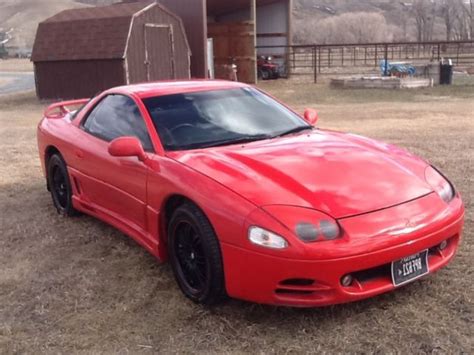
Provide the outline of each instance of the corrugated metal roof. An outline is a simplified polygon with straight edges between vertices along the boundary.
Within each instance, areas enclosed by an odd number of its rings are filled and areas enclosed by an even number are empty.
[[[250,9],[251,3],[249,0],[233,0],[229,1],[221,0],[207,0],[207,8],[208,14],[217,15],[221,15],[230,13],[234,11],[245,9]],[[259,6],[267,5],[268,4],[281,1],[282,0],[256,0],[256,5]]]
[[[39,24],[33,49],[32,58],[33,62],[48,61],[75,60],[106,59],[116,59],[124,56],[128,35],[133,15],[147,7],[153,1],[143,1],[132,3],[122,3],[108,6],[66,10],[59,13]]]

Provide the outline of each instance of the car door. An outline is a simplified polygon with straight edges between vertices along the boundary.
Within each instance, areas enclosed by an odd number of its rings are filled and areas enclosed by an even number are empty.
[[[135,157],[113,157],[108,152],[109,142],[116,138],[124,136],[134,136],[138,138],[146,151],[153,153],[152,144],[143,118],[133,98],[123,95],[114,94],[105,96],[83,119],[78,130],[79,139],[74,156],[76,173],[74,177],[81,200],[116,220],[144,234],[147,229],[146,218],[146,210],[147,198],[146,196],[148,167]]]

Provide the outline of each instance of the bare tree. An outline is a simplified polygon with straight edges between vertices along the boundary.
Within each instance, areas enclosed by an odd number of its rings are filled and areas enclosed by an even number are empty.
[[[453,29],[456,19],[457,13],[457,9],[455,5],[455,1],[451,0],[441,0],[440,5],[440,12],[441,16],[443,19],[446,29],[446,40],[448,41],[452,39]]]
[[[433,37],[433,31],[434,25],[436,18],[436,2],[433,0],[414,0],[412,7],[412,12],[415,19],[417,36],[417,41],[422,42],[431,41]]]
[[[474,31],[474,15],[473,11],[474,7],[474,2],[473,0],[469,0],[469,20],[470,34],[469,39],[473,40],[474,38],[474,34],[473,29]]]
[[[394,13],[394,17],[395,15],[394,22],[398,25],[394,25],[399,28],[397,28],[394,33],[394,40],[404,42],[402,41],[407,41],[411,40],[410,26],[412,21],[410,14],[410,9],[406,6],[402,6]]]
[[[305,26],[299,27],[296,33],[296,38],[299,43],[316,43],[320,44],[345,43],[389,42],[393,40],[393,35],[397,29],[388,24],[384,16],[378,13],[357,12],[353,13],[346,13],[321,20],[307,20]]]
[[[440,14],[444,21],[446,29],[446,34],[447,40],[455,39],[458,40],[465,40],[472,39],[472,19],[473,21],[472,15],[473,1],[470,0],[468,4],[465,0],[440,0]]]

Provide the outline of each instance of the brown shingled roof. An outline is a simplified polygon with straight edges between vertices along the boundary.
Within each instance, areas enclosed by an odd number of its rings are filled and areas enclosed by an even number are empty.
[[[108,6],[66,10],[59,13],[39,24],[33,49],[32,62],[71,60],[110,59],[124,58],[128,35],[133,15],[151,4],[150,0],[132,3],[122,3]]]

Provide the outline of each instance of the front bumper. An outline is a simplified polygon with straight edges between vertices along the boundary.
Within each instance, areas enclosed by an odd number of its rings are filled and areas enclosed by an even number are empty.
[[[315,307],[361,300],[395,289],[391,279],[390,266],[392,261],[429,249],[428,266],[431,274],[450,262],[457,250],[460,241],[463,224],[463,209],[461,204],[455,215],[450,215],[442,226],[437,223],[436,228],[426,228],[425,233],[418,231],[411,236],[406,234],[403,239],[396,240],[390,244],[380,244],[378,250],[373,250],[372,245],[367,245],[365,253],[359,244],[359,254],[345,257],[298,260],[272,255],[265,254],[265,250],[259,251],[246,249],[227,243],[221,243],[224,260],[227,293],[232,297],[259,303],[303,307]],[[349,287],[341,286],[341,278],[350,273],[355,279]],[[448,246],[441,251],[437,246],[446,239]]]

